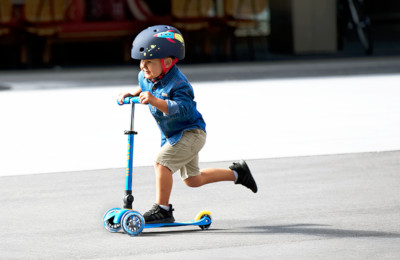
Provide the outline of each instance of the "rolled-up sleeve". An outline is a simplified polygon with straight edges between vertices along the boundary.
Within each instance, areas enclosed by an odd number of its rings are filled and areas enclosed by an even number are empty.
[[[178,88],[175,89],[173,93],[172,99],[167,99],[168,111],[168,116],[174,118],[186,118],[191,116],[191,112],[193,105],[193,101],[194,95],[192,90],[191,87],[183,85]]]
[[[177,102],[172,100],[168,100],[170,99],[166,100],[168,107],[168,115],[171,116],[175,116],[179,114],[179,106]]]

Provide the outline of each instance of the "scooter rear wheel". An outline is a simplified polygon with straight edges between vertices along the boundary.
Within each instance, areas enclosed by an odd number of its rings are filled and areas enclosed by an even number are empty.
[[[199,226],[202,230],[206,230],[210,227],[212,222],[211,213],[210,211],[202,211],[198,213],[195,219],[196,221],[200,220],[204,217],[208,217],[210,220],[210,224],[204,225],[199,225]]]

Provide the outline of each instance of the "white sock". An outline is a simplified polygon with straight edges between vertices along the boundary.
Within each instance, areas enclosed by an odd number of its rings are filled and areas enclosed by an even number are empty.
[[[234,182],[236,183],[238,179],[238,174],[234,169],[233,172],[235,176],[235,181]]]
[[[159,206],[159,207],[167,211],[171,210],[170,209],[170,206],[160,205]]]

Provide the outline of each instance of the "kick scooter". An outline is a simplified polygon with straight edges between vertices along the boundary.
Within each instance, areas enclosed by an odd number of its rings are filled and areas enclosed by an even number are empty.
[[[123,199],[124,204],[123,208],[114,208],[107,210],[103,217],[103,222],[105,229],[111,232],[118,232],[122,229],[124,232],[132,236],[140,235],[144,228],[170,227],[183,226],[198,226],[203,230],[207,230],[210,226],[212,222],[210,211],[202,211],[197,214],[194,220],[184,222],[164,223],[146,224],[144,218],[139,212],[132,210],[132,206],[134,199],[132,192],[132,169],[134,142],[134,135],[138,134],[134,130],[134,120],[135,104],[140,103],[138,97],[129,97],[124,99],[123,104],[132,104],[130,130],[125,132],[128,137],[128,147],[126,175],[126,182],[125,195]]]

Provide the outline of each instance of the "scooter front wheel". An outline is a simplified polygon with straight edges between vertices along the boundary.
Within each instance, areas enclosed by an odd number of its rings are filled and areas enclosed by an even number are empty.
[[[136,236],[140,234],[144,228],[145,224],[144,218],[143,217],[139,212],[133,211],[127,211],[122,217],[121,223],[123,228],[124,232],[132,236]]]
[[[121,223],[114,223],[114,213],[121,209],[119,208],[113,208],[107,211],[106,212],[103,217],[103,222],[105,229],[109,231],[110,232],[118,232],[121,228]]]

